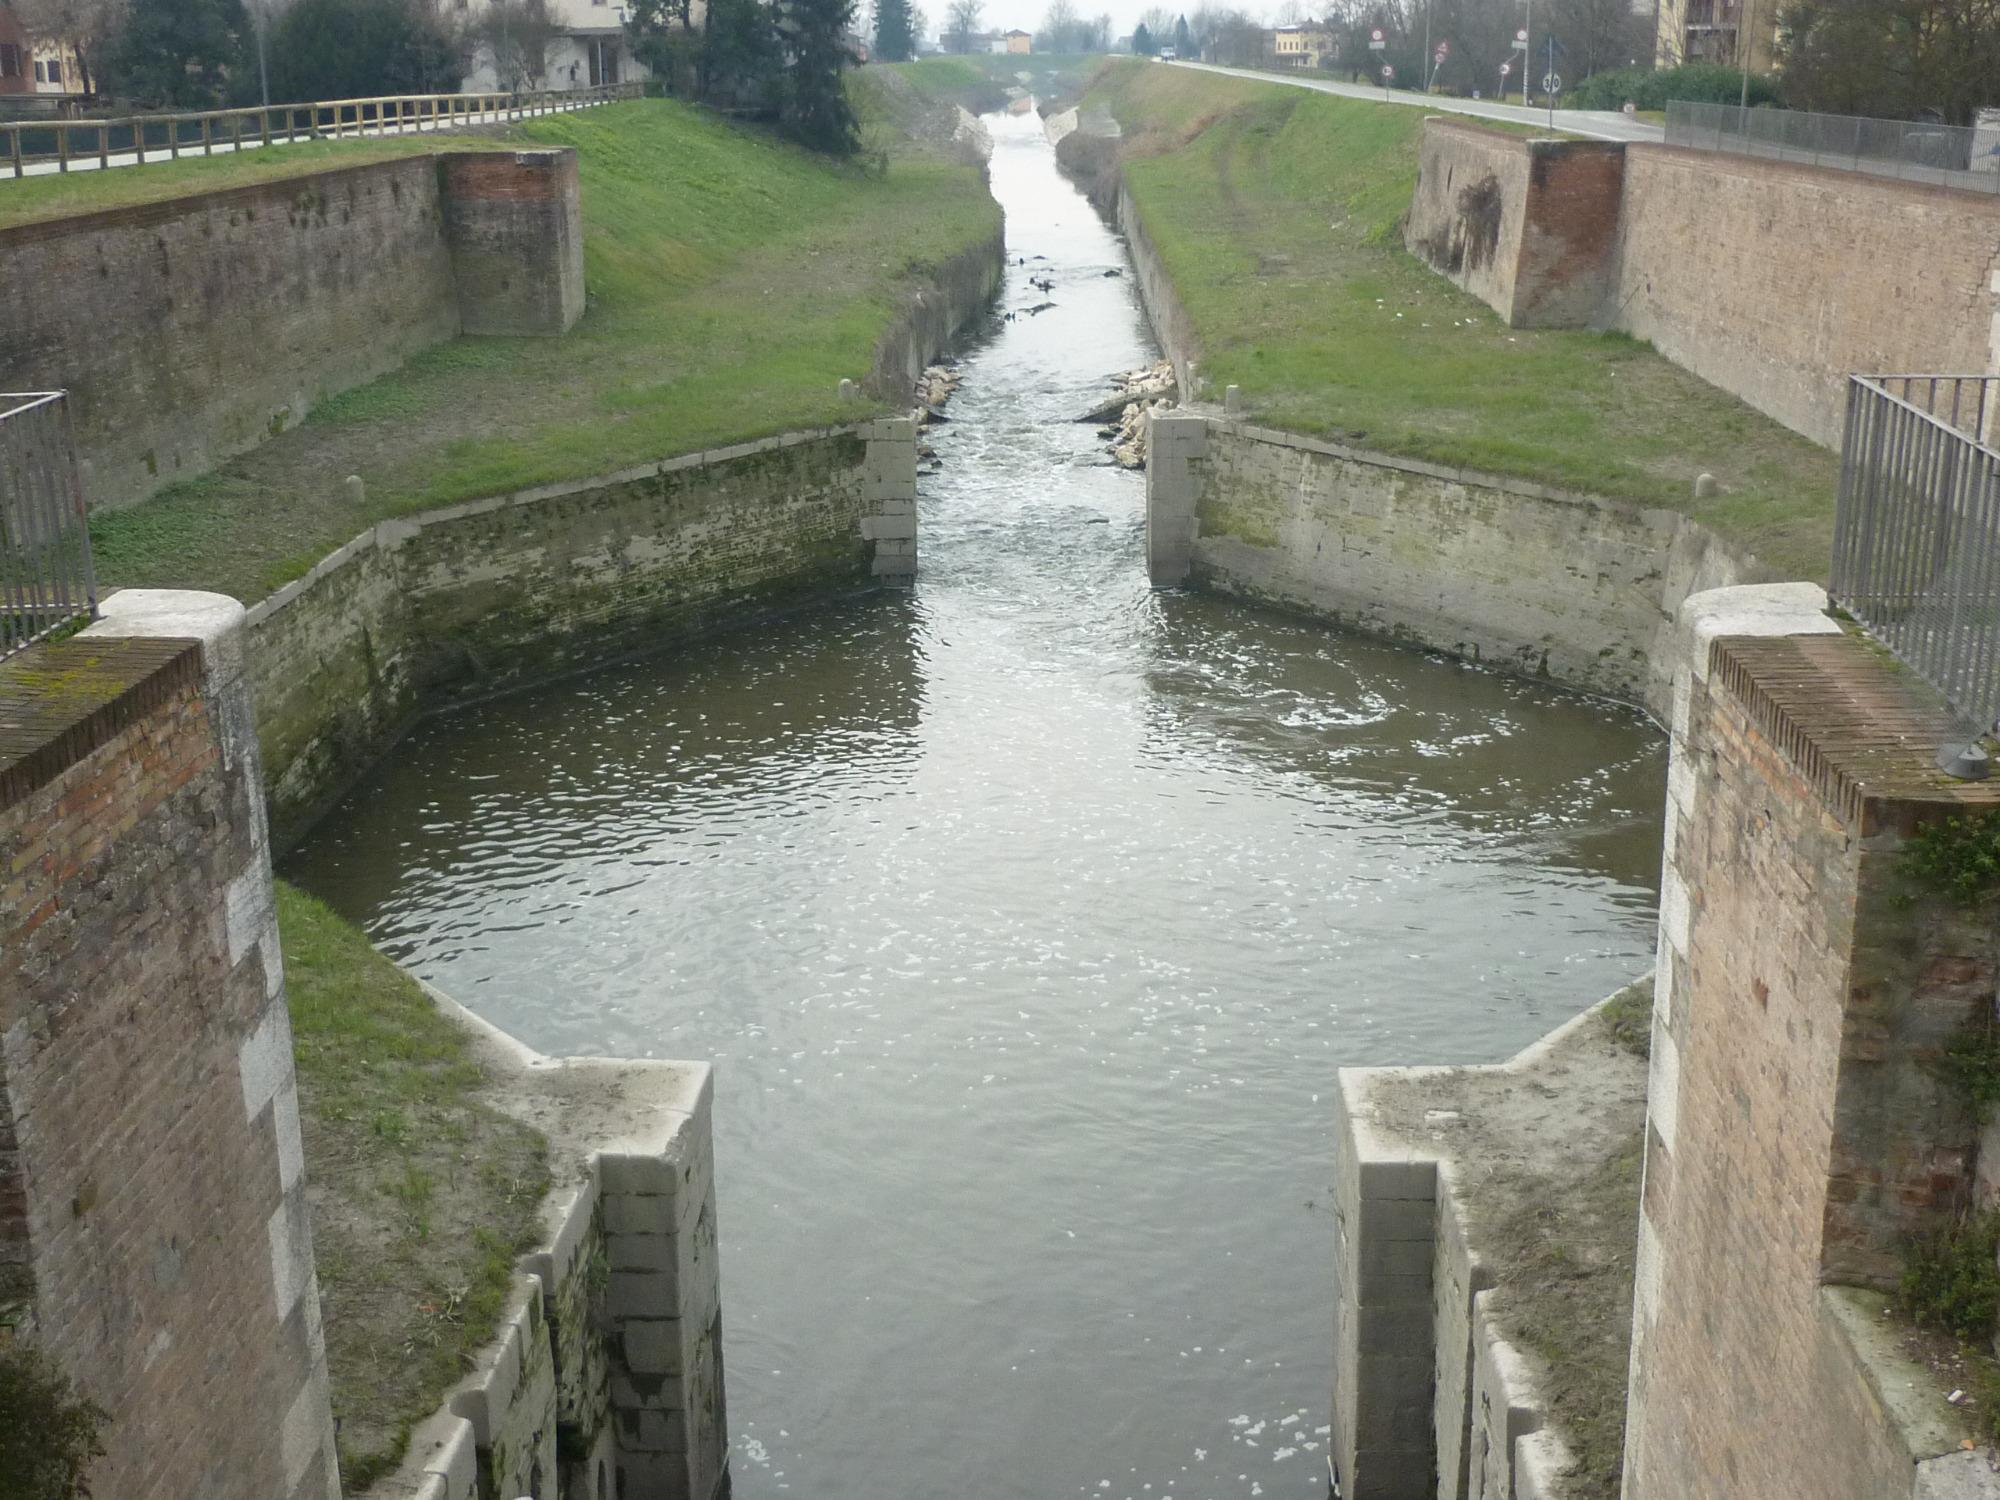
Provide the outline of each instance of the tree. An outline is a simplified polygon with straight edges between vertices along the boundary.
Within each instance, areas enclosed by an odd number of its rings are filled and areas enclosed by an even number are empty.
[[[135,0],[104,55],[104,72],[109,86],[135,102],[148,107],[210,108],[222,102],[233,78],[240,87],[248,75],[243,67],[251,27],[241,0]]]
[[[907,61],[915,55],[917,39],[909,0],[877,0],[874,33],[874,52],[878,59],[891,62]]]
[[[783,51],[775,12],[765,0],[710,0],[703,32],[699,34],[700,46],[698,65],[701,97],[710,102],[757,108],[770,107],[777,97],[783,61]]]
[[[1136,26],[1132,36],[1132,50],[1136,55],[1149,56],[1157,55],[1158,49],[1145,22],[1141,20]]]
[[[788,57],[784,71],[780,115],[781,127],[795,140],[812,149],[835,155],[849,155],[858,147],[858,123],[849,102],[842,73],[854,61],[847,35],[854,16],[855,0],[792,0],[783,23]]]
[[[1178,56],[1184,58],[1192,57],[1195,50],[1193,37],[1186,16],[1182,15],[1177,19],[1174,29],[1174,45]]]
[[[128,10],[127,0],[13,0],[13,8],[28,35],[38,40],[67,45],[74,53],[82,76],[77,80],[85,93],[98,93],[103,85],[100,77],[106,52],[121,27]]]
[[[302,101],[455,90],[466,72],[465,44],[421,0],[297,0],[274,28],[269,49],[273,100]]]
[[[700,92],[704,35],[695,28],[692,16],[692,0],[627,0],[630,10],[626,28],[634,57],[646,66],[668,91],[682,95]]]
[[[548,0],[493,0],[479,19],[473,33],[473,41],[490,56],[497,87],[513,91],[541,87],[548,69],[548,47],[561,32]]]
[[[1813,109],[1903,119],[1931,117],[1956,125],[1971,125],[1981,107],[2000,104],[2000,0],[1819,0],[1815,5],[1795,4],[1779,12],[1780,73],[1787,102]]]
[[[980,0],[950,0],[947,10],[947,21],[943,40],[947,51],[963,54],[972,51],[973,38],[981,28],[983,7]]]

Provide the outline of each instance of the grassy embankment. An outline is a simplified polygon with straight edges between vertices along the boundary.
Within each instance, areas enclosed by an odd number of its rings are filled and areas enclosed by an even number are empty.
[[[113,584],[200,587],[258,599],[379,519],[529,485],[570,479],[805,426],[852,419],[874,408],[838,401],[838,380],[867,373],[875,343],[928,269],[995,232],[1000,216],[975,168],[913,145],[893,152],[886,175],[819,157],[675,101],[647,100],[525,122],[505,138],[577,148],[582,183],[588,312],[565,339],[462,338],[417,356],[397,372],[320,404],[298,428],[135,507],[92,519],[99,577]],[[183,163],[182,192],[248,167],[248,158]],[[73,191],[135,190],[117,180],[144,177],[149,168],[77,177]],[[364,477],[366,504],[351,505],[341,485],[348,473]]]
[[[1786,576],[1821,579],[1827,567],[1837,459],[1624,335],[1515,329],[1403,250],[1398,225],[1414,190],[1422,112],[1133,60],[1107,66],[1086,101],[1108,106],[1125,133],[1125,177],[1142,220],[1199,337],[1203,375],[1215,390],[1237,383],[1256,421],[1385,451],[1683,511],[1716,529]],[[1721,481],[1719,496],[1695,501],[1692,481],[1705,470]]]
[[[537,1238],[537,1207],[549,1184],[544,1140],[486,1103],[489,1079],[463,1028],[441,1014],[411,978],[370,946],[365,937],[312,897],[280,883],[278,894],[316,1258],[345,1488],[354,1492],[394,1466],[403,1453],[411,1426],[434,1412],[445,1389],[467,1372],[470,1357],[490,1339],[508,1292],[514,1261]]]

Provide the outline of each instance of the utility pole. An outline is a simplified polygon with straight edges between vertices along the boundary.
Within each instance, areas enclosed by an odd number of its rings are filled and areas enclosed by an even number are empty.
[[[1736,51],[1741,78],[1741,88],[1739,108],[1739,130],[1747,138],[1747,97],[1750,54],[1750,16],[1754,15],[1754,0],[1748,0],[1748,13],[1739,17],[1739,27]]]
[[[1522,51],[1522,68],[1523,104],[1526,108],[1530,103],[1530,96],[1532,60],[1532,8],[1533,0],[1527,0]]]
[[[268,0],[258,0],[257,46],[261,105],[268,112],[270,102],[265,34],[268,26]],[[269,124],[268,117],[261,128],[268,129]]]

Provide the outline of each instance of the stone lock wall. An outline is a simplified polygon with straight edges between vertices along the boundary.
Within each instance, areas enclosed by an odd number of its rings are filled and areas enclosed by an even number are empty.
[[[1757,576],[1756,564],[1680,514],[1568,494],[1514,479],[1444,468],[1185,411],[1153,418],[1147,492],[1149,561],[1156,584],[1193,584],[1647,706],[1666,714],[1674,612],[1687,594]]]
[[[1890,1370],[1874,1307],[1857,1320],[1846,1287],[1894,1289],[1912,1236],[1957,1213],[1973,1182],[1974,1122],[1934,1066],[1947,1042],[1994,1003],[1994,936],[1911,888],[1901,869],[1904,840],[1926,820],[2000,804],[1992,784],[1948,783],[1930,767],[1930,752],[1947,728],[1868,647],[1827,620],[1817,588],[1790,585],[1700,595],[1682,612],[1683,668],[1676,680],[1643,1196],[1637,1262],[1624,1492],[1634,1500],[1800,1495],[1843,1497],[2000,1493],[1993,1473],[1970,1489],[1925,1489],[1980,1455],[1959,1450],[1964,1420],[1932,1380]]]
[[[556,333],[581,312],[581,233],[573,151],[418,156],[0,229],[0,389],[68,389],[78,455],[91,465],[87,499],[96,508],[125,506],[299,423],[314,403],[399,367],[410,355],[463,333]]]
[[[1833,446],[1841,440],[1848,374],[1923,371],[1975,374],[2000,370],[2000,203],[1991,195],[1939,190],[1861,173],[1655,145],[1529,139],[1435,118],[1426,120],[1419,179],[1404,225],[1411,252],[1495,308],[1514,327],[1608,327],[1649,340],[1668,358],[1808,437]]]
[[[545,487],[382,522],[249,611],[250,659],[278,844],[292,841],[420,713],[691,638],[704,631],[912,577],[917,563],[915,429],[910,418],[886,418],[848,428],[793,434],[696,454],[595,479]]]
[[[220,596],[138,592],[115,596],[88,632],[0,663],[0,846],[14,852],[0,905],[0,1301],[111,1416],[89,1477],[96,1494],[134,1500],[336,1497],[339,1492],[256,743],[244,674],[241,606]]]

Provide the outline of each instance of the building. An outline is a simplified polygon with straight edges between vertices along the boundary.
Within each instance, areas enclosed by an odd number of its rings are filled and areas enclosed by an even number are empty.
[[[1736,66],[1743,55],[1739,50],[1739,38],[1747,38],[1747,67],[1754,72],[1769,72],[1775,67],[1779,0],[1659,0],[1656,39],[1656,63],[1662,67],[1699,62]]]
[[[1322,65],[1322,59],[1337,58],[1338,48],[1333,33],[1321,25],[1309,24],[1276,27],[1267,34],[1267,54],[1273,66],[1281,68],[1313,69]]]
[[[7,114],[50,113],[66,101],[83,97],[83,73],[73,48],[66,43],[37,40],[29,35],[11,6],[0,0],[0,99],[7,100]]]
[[[488,92],[518,86],[532,90],[568,91],[606,84],[645,82],[652,77],[650,69],[631,54],[625,28],[629,12],[619,0],[548,0],[557,33],[544,47],[538,75],[532,59],[496,61],[494,42],[483,39],[473,50],[471,66],[461,86],[461,92]],[[706,0],[691,0],[691,28],[698,30],[706,23]],[[484,0],[453,0],[456,9],[473,17],[487,8]]]
[[[1032,50],[1032,33],[1020,30],[1010,30],[1004,34],[1004,48],[998,49],[1010,54],[1029,54]]]

